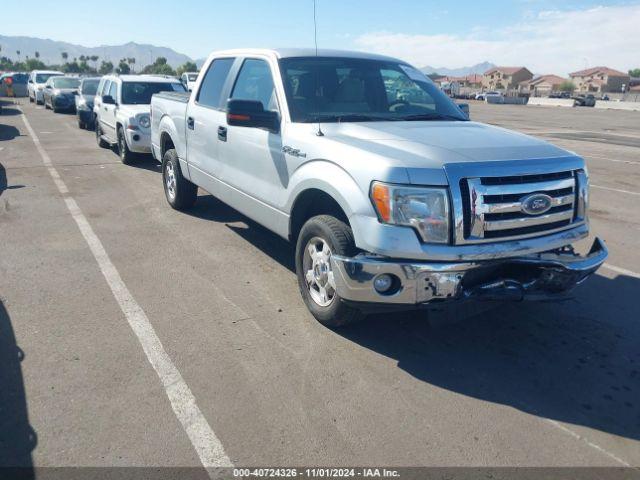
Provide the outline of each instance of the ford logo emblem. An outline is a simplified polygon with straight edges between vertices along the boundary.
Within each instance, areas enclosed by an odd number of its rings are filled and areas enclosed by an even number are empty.
[[[551,209],[553,200],[550,196],[545,194],[539,193],[535,193],[525,197],[521,201],[521,211],[529,215],[539,215],[545,213]]]

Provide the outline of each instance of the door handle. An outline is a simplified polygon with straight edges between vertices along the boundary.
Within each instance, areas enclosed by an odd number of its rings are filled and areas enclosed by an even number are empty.
[[[222,141],[227,141],[227,128],[222,126],[221,125],[218,129],[218,139]]]
[[[188,117],[187,120],[187,125],[188,129],[193,130],[195,129],[195,119],[192,117]]]

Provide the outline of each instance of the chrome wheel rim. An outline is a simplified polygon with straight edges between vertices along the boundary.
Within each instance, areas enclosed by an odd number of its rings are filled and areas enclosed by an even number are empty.
[[[175,199],[176,189],[176,181],[174,168],[172,162],[167,162],[165,168],[165,181],[167,193],[171,200]]]
[[[126,140],[125,140],[123,135],[121,133],[120,138],[120,143],[119,147],[121,159],[122,158],[124,159],[126,155]]]
[[[331,266],[331,258],[332,252],[327,242],[323,239],[319,237],[314,237],[308,241],[304,251],[303,262],[303,268],[307,288],[312,299],[316,304],[322,307],[327,307],[333,302],[336,296],[336,290],[334,276]]]

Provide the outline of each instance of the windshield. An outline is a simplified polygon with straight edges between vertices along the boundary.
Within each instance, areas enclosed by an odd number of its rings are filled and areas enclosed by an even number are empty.
[[[53,81],[54,88],[71,89],[78,88],[80,84],[80,79],[76,78],[63,77],[59,78],[55,78]]]
[[[28,75],[23,73],[12,74],[13,82],[15,84],[26,84],[28,80]]]
[[[122,85],[122,104],[150,104],[152,95],[158,93],[168,91],[175,91],[184,92],[185,90],[181,83],[169,82],[164,83],[156,82],[124,82]]]
[[[36,74],[36,83],[46,83],[49,78],[56,76],[60,76],[62,74],[58,74],[52,73],[54,74]]]
[[[192,73],[194,74],[189,74],[187,75],[188,81],[194,82],[195,80],[196,82],[197,76],[199,74]]]
[[[90,80],[83,80],[81,90],[82,94],[87,95],[94,95],[96,94],[99,81],[98,79],[92,79]]]
[[[312,122],[316,121],[333,122],[411,120],[468,120],[459,109],[444,93],[423,74],[409,65],[388,61],[352,58],[306,57],[297,57],[279,60],[292,120],[296,122]]]

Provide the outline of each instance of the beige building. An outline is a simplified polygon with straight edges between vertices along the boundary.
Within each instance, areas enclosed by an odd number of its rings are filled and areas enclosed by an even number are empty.
[[[550,74],[551,75],[542,75],[530,80],[525,81],[520,83],[519,87],[520,93],[526,93],[533,97],[547,96],[553,92],[559,91],[561,84],[567,80],[559,76]]]
[[[613,92],[618,93],[622,92],[623,84],[627,90],[629,87],[630,76],[622,72],[606,67],[594,67],[585,70],[574,72],[570,74],[571,79],[575,86],[575,91],[585,93],[598,93]]]
[[[486,90],[511,90],[519,88],[519,83],[533,79],[533,75],[526,67],[494,67],[483,74],[482,81],[482,87]]]

